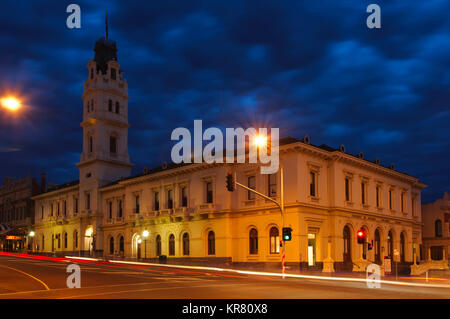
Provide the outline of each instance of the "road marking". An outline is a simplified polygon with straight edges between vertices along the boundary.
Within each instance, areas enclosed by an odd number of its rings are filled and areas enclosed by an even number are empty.
[[[2,265],[0,265],[0,267],[2,267],[6,268],[11,269],[18,272],[30,277],[35,280],[42,284],[46,289],[46,290],[50,290],[50,289],[44,282],[37,278],[33,276],[32,275],[17,269],[10,267]]]
[[[101,272],[99,273],[106,274],[117,274],[121,275],[125,274],[138,275],[143,275],[147,273],[141,272],[135,272],[119,271],[103,271],[105,272]],[[82,269],[83,271],[83,268]]]
[[[107,292],[91,294],[78,295],[74,296],[66,297],[55,298],[58,299],[69,299],[76,298],[76,299],[93,296],[104,295],[119,294],[131,292],[153,291],[162,290],[179,289],[190,288],[211,287],[220,286],[224,286],[226,287],[240,285],[240,286],[245,285],[249,285],[245,283],[240,283],[238,284],[232,284],[210,285],[212,284],[206,285],[201,285],[187,286],[189,287],[183,286],[165,287],[151,288],[147,288],[135,290],[127,290],[111,292]]]

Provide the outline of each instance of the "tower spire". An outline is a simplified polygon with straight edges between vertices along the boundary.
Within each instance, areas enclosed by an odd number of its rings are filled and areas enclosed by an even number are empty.
[[[107,13],[107,9],[105,9],[105,38],[108,39],[108,22],[107,17],[108,19]]]

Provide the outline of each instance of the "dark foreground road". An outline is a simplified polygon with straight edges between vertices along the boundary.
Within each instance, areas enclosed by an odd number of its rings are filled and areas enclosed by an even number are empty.
[[[26,258],[0,255],[0,299],[45,298],[109,299],[120,298],[147,299],[249,299],[303,299],[344,298],[349,299],[372,298],[450,298],[450,288],[401,286],[383,284],[377,289],[368,289],[365,283],[355,282],[339,282],[328,280],[289,278],[285,279],[224,272],[161,267],[118,264],[113,263]],[[77,263],[81,269],[81,288],[67,289],[66,282],[68,275],[65,268],[72,263]]]

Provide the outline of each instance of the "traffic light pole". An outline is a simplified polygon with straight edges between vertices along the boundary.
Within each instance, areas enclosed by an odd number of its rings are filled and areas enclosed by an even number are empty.
[[[282,225],[281,229],[285,228],[284,227],[284,193],[283,172],[283,168],[280,164],[280,203],[275,200],[274,199],[259,192],[242,184],[238,182],[237,183],[236,174],[234,177],[234,181],[235,185],[239,186],[264,198],[276,204],[280,210],[281,214]],[[285,277],[285,241],[284,236],[280,236],[282,237],[282,268],[283,280]]]

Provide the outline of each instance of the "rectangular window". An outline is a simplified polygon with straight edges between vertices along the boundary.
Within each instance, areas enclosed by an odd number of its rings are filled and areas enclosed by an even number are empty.
[[[310,172],[310,196],[316,196],[316,173],[314,172]]]
[[[252,189],[255,189],[256,187],[256,177],[254,176],[249,176],[248,179],[248,187]],[[255,193],[248,191],[248,200],[254,200],[255,198]]]
[[[376,186],[376,206],[379,207],[380,207],[380,186]]]
[[[345,199],[346,201],[350,201],[350,180],[349,178],[345,178]]]
[[[111,68],[111,79],[116,80],[116,69],[115,68]]]
[[[277,175],[275,174],[272,174],[268,175],[268,196],[271,197],[275,197],[277,194]]]
[[[78,198],[74,198],[74,214],[77,214],[78,212]]]
[[[361,200],[362,204],[366,204],[366,186],[365,182],[362,182],[361,185]]]
[[[135,195],[135,213],[139,213],[140,211],[139,199],[139,195]]]
[[[108,111],[111,112],[113,111],[113,103],[111,99],[109,99],[108,102]]]
[[[63,202],[63,212],[64,216],[66,216],[67,210],[67,203],[65,199]]]
[[[91,137],[88,138],[89,152],[92,153],[93,151],[93,138]]]
[[[187,189],[186,187],[182,187],[181,190],[181,206],[183,207],[187,207]]]
[[[44,208],[45,207],[41,206],[41,219],[44,219]]]
[[[86,209],[89,210],[90,210],[91,204],[91,202],[90,193],[86,193]]]
[[[213,193],[212,182],[206,182],[206,203],[213,203]]]
[[[391,188],[389,191],[388,197],[389,195],[389,209],[392,210],[393,208],[393,200],[392,198],[393,192]]]
[[[113,153],[117,153],[117,138],[112,136],[110,138],[110,152]]]
[[[170,188],[167,192],[167,207],[168,209],[172,209],[173,207],[173,193],[171,189]]]
[[[159,210],[159,192],[154,192],[154,210],[157,211]]]
[[[414,198],[412,198],[412,216],[416,216],[416,206],[415,208],[416,204],[416,199]]]
[[[405,211],[405,200],[406,196],[405,192],[402,192],[401,195],[401,212],[404,213]]]
[[[118,216],[120,219],[123,215],[123,213],[122,200],[118,200]]]
[[[110,202],[112,201],[108,202],[108,209],[109,215],[109,219],[112,219],[112,202]]]

